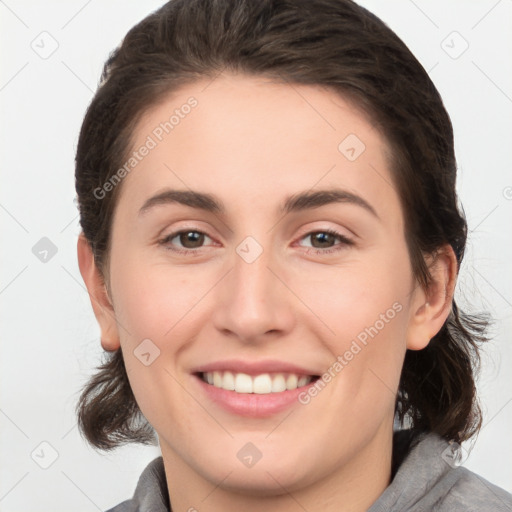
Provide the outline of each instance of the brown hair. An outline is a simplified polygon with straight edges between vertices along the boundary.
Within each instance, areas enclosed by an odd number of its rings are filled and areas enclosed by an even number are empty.
[[[105,277],[108,270],[109,244],[113,213],[122,182],[102,199],[94,191],[102,187],[122,165],[130,151],[134,126],[144,113],[177,88],[200,79],[213,78],[224,70],[274,78],[281,82],[324,86],[355,102],[379,126],[389,143],[394,181],[400,196],[405,220],[406,238],[414,274],[419,284],[426,288],[432,280],[423,256],[432,255],[446,242],[453,247],[460,270],[466,244],[467,226],[464,213],[458,208],[456,190],[456,166],[451,122],[438,92],[425,70],[395,33],[373,14],[350,0],[172,0],[130,29],[120,46],[113,51],[104,66],[100,85],[86,113],[80,133],[76,155],[76,184],[82,229],[92,249],[97,266]],[[453,299],[450,315],[440,331],[423,351],[407,351],[396,401],[396,414],[402,425],[409,421],[416,430],[436,432],[447,439],[462,442],[477,433],[481,425],[481,413],[476,398],[475,375],[479,365],[478,343],[486,340],[487,319],[460,311]],[[109,450],[125,442],[155,444],[155,432],[139,410],[127,378],[122,353],[119,349],[109,354],[82,391],[77,407],[78,425],[87,442],[100,449]]]

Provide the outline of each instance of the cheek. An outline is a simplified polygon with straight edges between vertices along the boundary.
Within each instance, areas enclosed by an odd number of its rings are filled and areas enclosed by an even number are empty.
[[[325,324],[331,331],[333,345],[338,341],[342,350],[345,343],[361,334],[360,338],[364,341],[366,329],[375,326],[378,332],[390,332],[394,329],[402,333],[405,315],[398,315],[398,310],[405,310],[411,285],[411,276],[408,269],[409,261],[401,252],[394,251],[387,254],[375,253],[373,257],[367,257],[343,267],[332,267],[316,273],[314,278],[308,280],[298,276],[297,295],[301,296],[310,308]]]
[[[172,270],[166,265],[149,265],[136,258],[130,259],[126,258],[119,262],[111,276],[112,288],[115,292],[114,301],[117,321],[124,327],[119,329],[124,360],[130,385],[140,409],[157,431],[161,432],[169,422],[177,425],[185,432],[193,426],[188,424],[193,416],[194,409],[183,394],[181,386],[175,382],[178,375],[175,362],[179,357],[179,353],[187,347],[194,335],[187,322],[193,314],[193,308],[206,292],[197,287],[193,276],[182,268]],[[150,354],[145,359],[143,354]]]
[[[372,403],[377,398],[386,398],[387,408],[394,400],[393,394],[397,390],[406,344],[406,334],[408,322],[408,296],[412,282],[407,251],[403,247],[385,253],[381,252],[373,258],[326,276],[324,282],[309,295],[312,304],[311,309],[318,312],[320,317],[329,328],[332,334],[323,338],[328,349],[338,361],[332,360],[331,373],[338,375],[339,392],[353,398],[357,396],[365,403]]]
[[[180,322],[193,308],[201,299],[205,292],[188,269],[172,269],[165,265],[148,265],[141,262],[124,260],[117,268],[112,277],[112,286],[116,293],[115,298],[116,317],[127,329],[133,342],[138,339],[151,338],[159,345],[168,337],[176,338],[176,332],[179,332]]]
[[[176,374],[175,365],[179,355],[194,337],[194,331],[190,327],[190,320],[194,314],[194,307],[205,293],[187,270],[172,270],[164,265],[148,265],[135,258],[131,259],[126,258],[118,263],[111,275],[116,317],[119,327],[120,340],[124,359],[131,386],[141,409],[152,418],[159,414],[158,406],[152,413],[154,398],[162,395],[163,389],[173,403],[179,403],[179,396],[174,396],[177,387],[173,385],[172,375]]]

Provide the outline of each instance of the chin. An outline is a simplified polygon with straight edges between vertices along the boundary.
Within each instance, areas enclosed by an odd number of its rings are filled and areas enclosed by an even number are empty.
[[[276,464],[271,463],[266,465],[262,465],[257,468],[236,468],[223,472],[226,474],[232,470],[231,474],[220,484],[220,487],[231,492],[247,496],[264,497],[274,497],[295,489],[304,487],[308,484],[303,480],[303,476],[296,475],[296,468],[286,468],[280,467]],[[218,473],[208,475],[212,481],[218,482]],[[310,474],[315,472],[312,470]]]
[[[237,458],[233,460],[233,452],[226,450],[213,457],[209,456],[207,460],[196,461],[196,465],[200,461],[200,466],[195,468],[196,472],[201,473],[205,479],[224,489],[238,494],[270,497],[281,495],[285,492],[304,488],[311,484],[322,472],[322,468],[317,466],[321,461],[309,460],[307,453],[303,453],[292,447],[286,447],[282,450],[275,446],[267,446],[263,451],[261,458],[249,467]],[[237,443],[237,453],[239,448]]]

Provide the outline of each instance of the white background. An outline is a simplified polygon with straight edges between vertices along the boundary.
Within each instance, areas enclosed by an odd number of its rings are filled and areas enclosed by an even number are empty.
[[[139,475],[148,462],[160,454],[158,448],[133,445],[108,454],[93,451],[79,435],[73,410],[81,388],[100,360],[99,331],[77,267],[76,242],[79,231],[74,186],[74,153],[83,116],[96,88],[104,60],[133,25],[165,2],[153,0],[4,1],[0,1],[0,99],[1,159],[0,220],[2,231],[0,279],[1,334],[0,441],[0,512],[79,511],[105,510],[132,496]],[[459,172],[458,193],[466,211],[470,232],[466,257],[459,278],[457,297],[462,307],[467,302],[494,315],[493,340],[486,348],[479,388],[484,410],[484,426],[465,466],[512,493],[512,344],[510,339],[512,303],[511,241],[512,209],[512,77],[510,59],[512,52],[512,0],[394,0],[365,0],[360,2],[390,25],[416,55],[438,87],[454,125]],[[41,442],[48,442],[59,455],[55,462],[44,470],[30,457]],[[42,237],[50,238],[58,252],[44,264],[31,251]],[[56,51],[44,60],[30,46],[44,46],[47,50],[58,43]],[[464,48],[466,40],[470,47],[457,58],[452,58]],[[51,457],[51,448],[44,448],[45,458]]]

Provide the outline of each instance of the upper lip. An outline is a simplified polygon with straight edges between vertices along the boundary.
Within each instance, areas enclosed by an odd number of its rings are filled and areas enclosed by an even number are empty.
[[[247,361],[240,360],[231,359],[225,360],[217,361],[199,366],[193,369],[191,373],[202,373],[218,371],[230,371],[234,373],[244,373],[250,375],[257,375],[267,373],[288,373],[307,376],[316,376],[318,373],[309,369],[285,362],[277,360]]]

